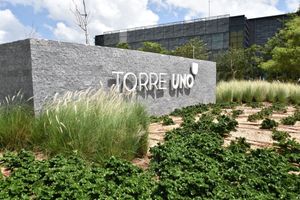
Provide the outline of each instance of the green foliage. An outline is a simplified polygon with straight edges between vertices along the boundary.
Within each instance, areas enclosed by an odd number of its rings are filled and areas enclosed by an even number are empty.
[[[255,121],[264,119],[264,118],[269,116],[273,113],[273,109],[272,111],[271,107],[267,108],[264,108],[260,111],[251,115],[248,116],[248,121],[253,122]]]
[[[293,116],[294,116],[294,118],[298,121],[300,121],[300,110],[296,110]]]
[[[173,120],[167,115],[163,115],[161,116],[151,116],[150,119],[151,123],[162,123],[162,125],[168,126],[166,125],[171,125],[175,124]]]
[[[79,92],[69,93],[48,103],[40,114],[34,117],[33,112],[24,105],[16,104],[0,106],[0,149],[20,150],[20,148],[33,149],[39,149],[50,155],[63,154],[69,155],[76,151],[83,158],[97,162],[102,162],[109,157],[114,156],[126,159],[131,159],[135,157],[144,155],[147,151],[148,145],[148,115],[144,107],[140,104],[132,100],[124,100],[124,97],[114,91],[106,92],[101,89],[96,91],[88,90]]]
[[[75,151],[81,156],[92,161],[100,162],[112,156],[128,159],[130,160],[136,156],[145,154],[147,150],[148,126],[148,116],[144,107],[134,101],[129,100],[125,101],[123,96],[114,91],[108,92],[101,90],[95,91],[87,91],[71,93],[64,97],[54,100],[50,105],[46,106],[46,110],[41,114],[37,120],[37,129],[33,137],[33,142],[40,145],[42,149],[53,155],[61,153],[70,154]]]
[[[294,125],[297,121],[294,116],[290,116],[283,118],[281,121],[282,124],[287,125]]]
[[[26,151],[22,151],[17,155],[10,153],[6,154],[1,159],[2,165],[8,167],[12,172],[10,176],[4,179],[0,180],[0,199],[110,199],[147,199],[151,198],[151,193],[155,188],[156,182],[149,173],[145,173],[140,169],[125,161],[119,160],[113,157],[109,160],[101,167],[87,163],[76,155],[73,155],[69,157],[57,156],[48,160],[38,161],[34,159],[34,155]]]
[[[116,47],[118,48],[125,49],[131,49],[130,45],[128,43],[122,42],[123,43],[118,43]]]
[[[261,108],[263,106],[262,102],[250,102],[245,104],[247,105],[245,106],[248,106],[252,108]]]
[[[19,154],[7,153],[0,160],[0,167],[6,167],[11,170],[11,176],[0,179],[0,199],[160,199],[270,199],[299,199],[300,176],[289,173],[291,171],[300,171],[300,144],[290,138],[286,133],[273,131],[273,138],[278,141],[275,148],[252,150],[244,138],[239,138],[231,143],[228,147],[224,147],[224,136],[237,127],[237,121],[219,112],[220,108],[234,108],[237,104],[220,104],[218,105],[198,105],[176,110],[174,114],[184,117],[184,125],[180,128],[174,129],[166,133],[165,142],[151,149],[152,157],[149,170],[143,171],[128,162],[112,157],[100,166],[92,163],[88,163],[75,153],[67,157],[59,155],[50,159],[41,161],[35,160],[31,153],[22,150]],[[195,110],[203,113],[198,121],[190,120],[196,115]],[[284,109],[279,105],[275,105],[271,108],[278,111]]]
[[[208,58],[208,51],[206,45],[202,40],[196,38],[189,40],[187,43],[179,47],[177,47],[173,52],[172,50],[172,55],[184,57],[189,58],[191,58],[203,60],[207,60]]]
[[[232,48],[229,50],[225,52],[221,53],[216,57],[217,67],[217,76],[218,80],[244,79],[255,79],[259,78],[262,74],[262,71],[258,66],[262,59],[258,56],[258,52],[262,49],[258,46],[253,45],[249,48],[245,49],[241,48]]]
[[[265,70],[272,74],[273,72],[273,77],[284,79],[288,79],[297,80],[300,76],[300,56],[299,58],[300,52],[300,16],[296,15],[286,22],[284,29],[280,30],[278,34],[268,41],[265,48],[265,55],[266,57],[270,56],[272,58],[262,63],[261,67]]]
[[[264,129],[272,129],[278,126],[278,123],[274,120],[267,118],[263,120],[261,124],[261,127],[259,128]]]
[[[300,144],[293,139],[291,139],[290,135],[286,132],[281,131],[273,130],[272,138],[276,141],[275,146],[279,148],[278,149],[277,151],[291,162],[296,163],[298,166],[300,163]],[[299,168],[295,168],[292,170],[300,171],[300,169]]]
[[[204,112],[208,111],[210,106],[208,105],[203,104],[199,104],[197,105],[190,106],[183,108],[185,109],[175,109],[171,114],[171,115],[176,116],[182,116],[180,117],[190,116],[195,117],[196,114],[200,114]]]
[[[281,112],[285,113],[286,111],[287,113],[286,108],[284,104],[276,103],[278,104],[273,104],[273,105],[269,107],[265,107],[263,108],[258,112],[248,116],[248,121],[253,122],[255,121],[265,119],[263,118],[268,117],[273,114],[274,111]]]
[[[223,142],[222,136],[229,130],[235,130],[232,123],[223,123],[221,119],[214,123],[214,117],[211,115],[203,114],[198,122],[191,121],[187,122],[182,128],[175,129],[167,133],[165,143],[151,149],[153,157],[151,163],[151,169],[155,171],[160,178],[157,191],[162,199],[237,199],[241,198],[246,199],[281,199],[279,198],[295,199],[299,198],[298,187],[300,181],[300,177],[287,173],[294,168],[288,161],[288,157],[283,156],[273,149],[263,149],[251,150],[249,145],[244,139],[240,138],[235,141],[227,148],[222,146]],[[187,112],[183,108],[180,112],[187,116]],[[226,128],[219,129],[214,128],[221,126]]]
[[[244,102],[248,103],[257,102],[264,102],[266,101],[274,103],[278,102],[283,103],[287,103],[300,104],[300,86],[295,84],[289,83],[274,82],[260,81],[239,81],[235,80],[235,81],[224,82],[222,81],[218,83],[217,88],[217,103],[228,102],[240,102],[238,103]]]
[[[217,57],[217,74],[218,80],[223,80],[238,79],[242,79],[244,76],[245,62],[244,64],[245,58],[244,49],[237,49],[233,48],[221,54]]]
[[[235,153],[245,153],[250,150],[250,144],[246,142],[246,139],[244,138],[238,138],[234,141],[231,141],[230,146],[227,148],[231,151]]]
[[[19,93],[14,96],[6,98],[6,101],[0,103],[0,149],[5,148],[11,150],[19,150],[23,148],[31,145],[30,140],[31,135],[33,128],[33,124],[34,114],[32,108],[25,103],[29,103],[23,101],[23,96]]]
[[[272,135],[273,140],[281,142],[279,141],[283,141],[283,142],[287,140],[290,136],[287,132],[283,131],[273,130]]]
[[[137,50],[148,52],[150,52],[164,54],[169,54],[169,53],[161,44],[154,42],[143,42],[143,46]]]
[[[240,115],[244,113],[244,111],[242,110],[233,110],[232,113],[232,117],[235,118],[236,118]]]
[[[173,120],[173,119],[168,116],[164,116],[162,122],[163,125],[174,125],[175,124]]]

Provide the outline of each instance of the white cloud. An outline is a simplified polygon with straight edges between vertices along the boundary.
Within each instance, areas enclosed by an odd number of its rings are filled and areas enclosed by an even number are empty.
[[[294,12],[297,11],[298,7],[299,9],[300,4],[300,0],[287,0],[287,6],[290,12]]]
[[[280,0],[253,0],[249,1],[241,0],[210,0],[211,4],[211,16],[221,15],[226,14],[230,14],[231,16],[240,15],[245,15],[249,18],[280,14],[284,13],[284,11],[280,10],[276,7],[279,1]],[[164,6],[167,4],[170,8],[176,9],[180,8],[187,9],[187,14],[185,15],[185,19],[197,18],[202,17],[207,17],[209,14],[209,0],[151,0],[157,3],[160,2]],[[289,10],[294,10],[295,6],[295,2],[300,0],[287,0],[290,1],[285,3],[288,5]]]
[[[148,25],[157,24],[159,17],[152,11],[148,7],[149,0],[86,0],[87,8],[90,14],[89,32],[91,43],[93,43],[93,37],[100,34],[105,31]],[[84,34],[77,26],[72,11],[74,8],[73,0],[3,0],[14,5],[21,5],[32,6],[36,12],[46,11],[48,13],[48,17],[58,22],[53,28],[53,32],[57,40],[60,40],[78,42],[84,42]],[[82,0],[74,0],[82,10]]]
[[[31,32],[31,28],[23,25],[22,24],[14,15],[9,9],[4,9],[6,10],[0,10],[0,43],[10,42],[10,41],[22,39],[26,38]]]
[[[83,41],[84,39],[84,35],[78,32],[78,31],[71,27],[69,27],[62,22],[58,22],[60,23],[57,23],[55,28],[54,29],[54,35],[62,40],[67,41]]]

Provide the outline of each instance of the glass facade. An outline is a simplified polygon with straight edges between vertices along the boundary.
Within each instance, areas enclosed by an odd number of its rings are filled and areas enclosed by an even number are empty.
[[[169,50],[172,50],[188,42],[190,39],[197,38],[201,39],[206,45],[209,51],[213,54],[232,48],[239,48],[248,47],[253,44],[263,44],[279,30],[283,25],[283,19],[287,17],[287,15],[282,15],[260,18],[252,19],[248,20],[244,15],[231,17],[227,16],[220,16],[200,19],[169,24],[160,25],[148,27],[144,27],[127,30],[106,33],[95,37],[95,44],[103,46],[115,46],[121,42],[126,42],[130,45],[132,49],[137,49],[142,46],[143,42],[148,41],[160,43],[164,47]]]

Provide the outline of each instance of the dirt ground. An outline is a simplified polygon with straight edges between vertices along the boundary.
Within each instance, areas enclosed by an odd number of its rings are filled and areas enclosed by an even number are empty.
[[[229,136],[224,139],[224,146],[228,146],[232,140],[234,140],[239,137],[243,137],[246,138],[247,142],[251,144],[251,148],[258,148],[271,147],[274,141],[272,138],[272,131],[260,129],[261,119],[255,122],[251,122],[247,121],[248,116],[255,113],[259,112],[262,108],[253,108],[245,106],[239,106],[234,109],[244,110],[244,113],[239,116],[236,120],[237,120],[239,124],[236,130],[231,132]],[[153,147],[159,143],[163,143],[165,133],[171,129],[179,127],[183,120],[179,117],[175,117],[171,116],[176,125],[164,126],[160,123],[154,123],[150,125],[149,130],[149,148]],[[286,125],[282,125],[280,122],[281,119],[293,114],[296,108],[289,106],[286,113],[279,112],[275,112],[269,117],[280,123],[276,130],[284,131],[288,132],[291,136],[291,137],[296,139],[296,141],[300,142],[300,124],[299,120],[294,126]],[[149,150],[147,154],[144,158],[137,158],[133,160],[134,164],[144,169],[148,167],[150,160],[151,155],[150,155]],[[229,109],[224,110],[224,114],[229,113],[233,110]],[[196,118],[196,120],[200,118]],[[268,106],[268,104],[265,105]]]

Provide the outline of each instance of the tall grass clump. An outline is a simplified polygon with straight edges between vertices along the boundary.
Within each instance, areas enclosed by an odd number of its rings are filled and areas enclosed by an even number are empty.
[[[277,103],[275,102],[283,103],[287,103],[300,104],[300,86],[295,84],[289,83],[276,82],[258,81],[240,81],[235,80],[227,82],[220,82],[217,87],[217,102],[221,103],[222,102],[266,102]],[[225,97],[229,94],[233,95],[229,98]]]
[[[24,148],[29,146],[32,133],[33,124],[34,118],[33,110],[23,101],[23,96],[19,93],[14,96],[10,97],[6,97],[6,100],[0,103],[0,149],[17,150]]]
[[[122,157],[120,158],[131,159],[138,155],[142,155],[146,153],[147,149],[148,129],[148,116],[144,107],[140,104],[128,98],[124,101],[124,95],[114,91],[105,92],[103,89],[95,90],[88,90],[77,92],[69,92],[61,97],[55,97],[53,101],[47,105],[36,121],[36,128],[33,135],[33,143],[40,144],[41,148],[47,151],[50,155],[59,153],[68,154],[76,153],[86,159],[94,161],[101,162],[111,156]]]

